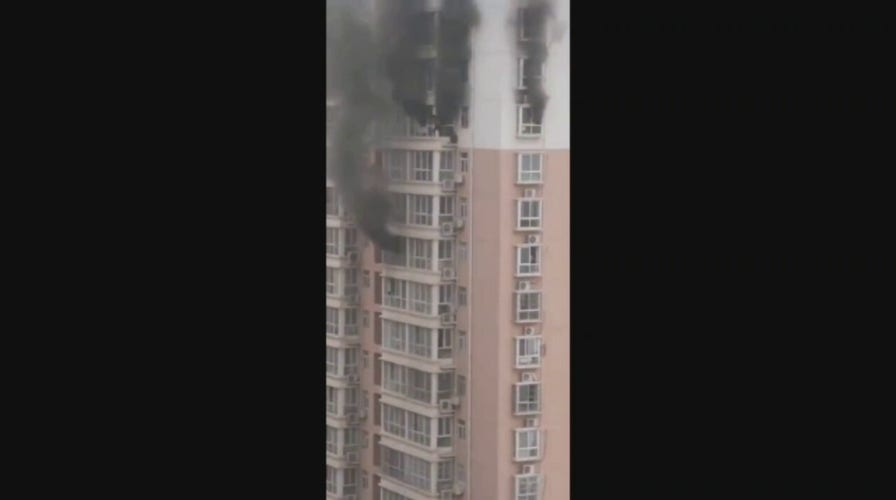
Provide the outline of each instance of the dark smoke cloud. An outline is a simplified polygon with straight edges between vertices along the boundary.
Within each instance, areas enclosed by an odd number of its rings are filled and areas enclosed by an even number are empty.
[[[453,133],[453,125],[457,119],[466,97],[468,66],[472,53],[470,38],[472,29],[478,22],[478,12],[472,0],[445,0],[438,14],[421,10],[421,2],[413,0],[384,0],[381,14],[380,25],[385,51],[385,62],[386,74],[392,84],[393,98],[405,112],[423,126],[433,122],[443,132]],[[427,86],[435,89],[435,102],[430,101],[427,95]]]
[[[528,69],[530,75],[540,70],[541,66],[547,59],[547,32],[549,20],[553,19],[554,13],[553,0],[543,0],[545,1],[530,4],[526,11],[525,17],[527,29],[531,36],[529,40],[520,42],[524,47],[530,62]],[[529,80],[525,94],[532,109],[536,121],[541,122],[548,98],[542,79]]]
[[[390,206],[387,192],[364,185],[365,172],[371,165],[372,131],[373,125],[387,115],[391,107],[388,98],[384,98],[379,90],[379,57],[371,26],[357,17],[350,6],[344,8],[344,2],[328,1],[327,37],[327,86],[335,93],[338,103],[338,113],[331,139],[330,164],[334,179],[350,212],[354,214],[361,230],[381,248],[397,251],[400,240],[386,229]]]
[[[478,13],[472,0],[444,0],[442,9],[438,14],[422,11],[420,0],[379,0],[377,4],[376,35],[373,24],[359,18],[357,6],[343,0],[327,0],[327,85],[339,98],[339,112],[331,140],[330,165],[334,180],[364,233],[380,247],[395,252],[400,251],[399,238],[387,231],[387,223],[392,207],[387,191],[364,184],[365,173],[373,163],[369,153],[375,146],[371,132],[375,123],[384,122],[396,105],[422,126],[433,124],[456,140],[453,125],[466,98],[468,66],[472,51],[470,41],[471,30],[478,23]],[[427,89],[435,90],[434,95],[428,95]]]

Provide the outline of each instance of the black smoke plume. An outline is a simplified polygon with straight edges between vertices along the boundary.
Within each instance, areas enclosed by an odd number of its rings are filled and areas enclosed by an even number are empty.
[[[386,229],[392,207],[388,193],[365,183],[365,173],[374,165],[370,153],[376,146],[372,131],[376,123],[384,123],[396,104],[421,126],[436,125],[443,135],[450,135],[455,142],[454,124],[466,97],[468,66],[472,53],[470,39],[472,29],[478,21],[478,13],[472,0],[443,0],[442,10],[437,13],[424,11],[420,0],[378,0],[376,24],[360,19],[357,7],[343,0],[328,0],[327,39],[327,86],[338,98],[338,117],[331,137],[330,166],[335,182],[364,233],[383,249],[398,252],[400,240]]]
[[[532,78],[539,73],[548,56],[547,35],[548,22],[554,15],[552,0],[546,0],[532,4],[525,9],[519,26],[527,31],[527,40],[521,40],[520,42],[528,58],[528,66],[526,67],[527,87],[524,93],[532,109],[535,121],[541,123],[548,98],[542,78]]]
[[[332,133],[329,161],[333,177],[349,211],[354,214],[360,228],[378,247],[398,252],[399,239],[388,231],[386,226],[391,209],[388,194],[364,183],[365,173],[372,165],[371,151],[374,146],[372,133],[374,124],[387,115],[391,107],[388,98],[383,97],[378,84],[380,79],[379,58],[371,25],[362,21],[350,6],[345,7],[342,2],[328,0],[327,39],[327,86],[337,99],[337,115]]]
[[[386,74],[392,85],[392,98],[401,106],[405,113],[422,126],[434,123],[441,132],[453,133],[453,128],[465,100],[469,62],[472,54],[470,39],[472,29],[478,22],[478,12],[472,0],[445,0],[439,13],[423,11],[419,0],[384,0],[381,14],[380,25],[385,53]],[[429,96],[427,90],[432,90],[434,95]]]

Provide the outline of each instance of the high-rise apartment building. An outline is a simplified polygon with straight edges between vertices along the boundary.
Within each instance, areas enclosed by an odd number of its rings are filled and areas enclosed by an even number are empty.
[[[480,18],[472,34],[472,51],[464,106],[452,131],[443,126],[421,125],[404,115],[389,125],[389,137],[374,157],[394,203],[390,231],[401,237],[401,253],[378,249],[355,225],[333,181],[327,181],[326,305],[326,424],[327,500],[567,500],[569,496],[569,190],[569,0],[553,0],[553,21],[543,31],[527,21],[529,3],[524,0],[476,0]],[[539,121],[525,88],[540,83],[549,99]],[[442,0],[419,0],[419,8],[438,25]],[[540,69],[530,64],[533,44],[548,47]],[[419,50],[420,58],[433,57],[433,51]]]

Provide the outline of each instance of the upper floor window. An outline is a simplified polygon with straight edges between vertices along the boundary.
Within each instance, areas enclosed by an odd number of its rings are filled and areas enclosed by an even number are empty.
[[[326,228],[326,253],[329,255],[338,255],[338,237],[339,229],[335,228]]]
[[[336,479],[337,473],[336,469],[328,465],[326,467],[326,488],[328,493],[337,494],[337,484]]]
[[[537,428],[527,428],[525,429],[517,429],[515,432],[515,459],[521,461],[538,459],[540,455],[540,434]]]
[[[515,414],[534,414],[540,412],[540,382],[523,382],[515,385],[515,402],[514,410]]]
[[[333,427],[327,426],[326,429],[326,452],[333,454],[338,454],[338,444],[337,429]]]
[[[431,489],[431,463],[408,454],[383,446],[382,449],[382,472],[386,475],[401,482],[420,489],[427,490]]]
[[[467,173],[469,169],[469,153],[465,151],[459,152],[459,165],[461,173]]]
[[[539,40],[543,40],[546,23],[546,13],[543,6],[531,6],[533,7],[521,8],[518,11],[518,27],[519,39],[522,41]]]
[[[440,155],[439,181],[452,180],[453,182],[455,169],[454,164],[455,153],[452,151],[442,151]]]
[[[345,468],[347,469],[342,469],[343,477],[343,494],[346,495],[355,494],[357,489],[357,469]]]
[[[338,414],[338,410],[337,389],[333,387],[327,386],[326,389],[326,410],[328,414],[334,415]]]
[[[545,73],[545,64],[542,62],[540,63],[528,57],[522,57],[518,59],[518,79],[517,84],[519,89],[529,89],[543,82]]]
[[[518,201],[518,210],[517,229],[524,230],[536,230],[541,228],[542,208],[542,200],[538,199],[522,199]]]
[[[517,311],[516,318],[517,322],[529,322],[540,321],[541,292],[535,291],[517,292],[516,296],[517,300]]]
[[[410,155],[414,181],[421,182],[432,182],[433,178],[433,153],[430,151],[411,151]]]
[[[411,203],[412,211],[412,216],[411,220],[412,224],[426,226],[433,226],[433,197],[429,196],[415,195],[407,195]]]
[[[526,475],[519,475],[515,476],[515,500],[541,500],[540,491],[540,475],[528,474]]]
[[[538,184],[542,183],[543,157],[542,153],[520,153],[518,156],[518,171],[517,182],[520,184]]]
[[[532,368],[540,366],[541,352],[541,342],[542,338],[539,336],[529,335],[516,338],[516,368]]]
[[[540,256],[541,254],[539,245],[527,245],[517,247],[517,276],[535,276],[540,274]]]
[[[328,267],[326,269],[326,295],[336,295],[337,291],[336,269]]]
[[[338,349],[331,347],[326,347],[326,373],[334,375],[338,374],[339,365],[338,360]]]
[[[534,111],[529,104],[521,104],[518,108],[518,135],[524,137],[536,137],[541,135],[542,131],[542,125],[541,120],[536,120]]]
[[[440,262],[446,265],[450,265],[453,261],[454,240],[438,240],[438,257]]]
[[[328,307],[326,309],[326,333],[329,335],[339,335],[339,309]]]
[[[410,267],[425,270],[431,269],[432,265],[433,242],[430,240],[426,240],[411,238],[407,238],[407,245],[408,249],[407,253],[410,261]]]

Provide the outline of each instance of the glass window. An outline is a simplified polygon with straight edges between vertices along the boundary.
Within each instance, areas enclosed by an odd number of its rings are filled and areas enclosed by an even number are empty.
[[[415,312],[424,314],[431,313],[432,294],[430,285],[420,283],[408,282],[410,309]]]
[[[517,322],[523,322],[540,321],[540,312],[541,292],[519,292],[517,295]]]
[[[540,272],[540,246],[536,245],[530,246],[521,246],[517,248],[517,275],[538,275]]]
[[[452,329],[438,329],[438,342],[437,346],[439,359],[446,359],[452,357],[452,349],[453,345],[452,340]]]
[[[518,222],[517,227],[521,229],[537,229],[541,227],[541,200],[526,199],[524,200],[519,200],[518,207]]]
[[[339,335],[339,310],[335,308],[327,307],[326,310],[326,333],[329,335]]]
[[[530,460],[537,459],[539,455],[539,434],[538,429],[520,429],[516,431],[516,451],[515,458],[518,460]]]
[[[443,417],[438,419],[437,447],[450,447],[452,444],[453,429],[452,428],[452,417]]]
[[[536,413],[540,412],[540,384],[537,382],[529,382],[527,383],[522,383],[515,385],[517,398],[516,403],[516,414]]]
[[[326,253],[329,255],[339,255],[338,246],[338,237],[339,229],[335,228],[326,228]]]
[[[337,293],[336,272],[335,268],[326,267],[326,295],[334,295]]]
[[[339,368],[338,357],[338,349],[331,347],[326,347],[326,370],[327,374],[338,375]]]
[[[411,238],[407,239],[408,251],[410,258],[410,267],[423,270],[431,269],[432,263],[433,244],[431,240],[426,240]]]
[[[542,182],[542,154],[538,153],[520,153],[518,156],[518,183],[525,184],[537,184]]]
[[[412,223],[416,225],[431,226],[433,225],[433,199],[431,196],[413,195],[408,195],[413,201],[413,206]]]
[[[433,178],[433,153],[430,151],[412,151],[410,154],[412,165],[414,180],[420,182],[432,182]]]
[[[537,336],[525,336],[516,338],[516,367],[536,367],[540,365],[541,345],[541,337]]]
[[[540,475],[516,475],[516,493],[515,500],[540,500],[539,490],[540,480]]]

